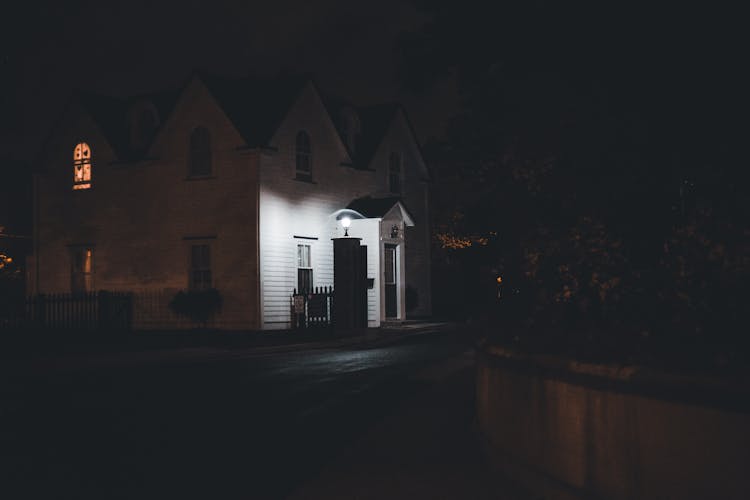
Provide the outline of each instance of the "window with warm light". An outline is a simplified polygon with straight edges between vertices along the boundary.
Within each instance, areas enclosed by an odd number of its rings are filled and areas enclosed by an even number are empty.
[[[212,175],[212,162],[211,139],[209,131],[203,127],[197,127],[192,132],[190,136],[189,147],[189,177],[206,177]]]
[[[298,244],[297,249],[298,286],[297,290],[301,293],[307,293],[311,291],[313,286],[313,272],[311,260],[311,245],[307,244]]]
[[[76,144],[74,151],[74,178],[73,189],[76,190],[87,189],[91,188],[92,160],[91,150],[88,144],[84,142]]]
[[[296,179],[310,181],[312,180],[312,160],[311,143],[309,135],[304,131],[300,131],[296,137],[295,149],[296,163]]]
[[[94,265],[94,248],[85,246],[71,247],[71,292],[76,293],[83,293],[93,291]]]
[[[399,194],[401,191],[402,168],[401,163],[401,156],[396,152],[390,154],[388,168],[389,188],[390,192]]]

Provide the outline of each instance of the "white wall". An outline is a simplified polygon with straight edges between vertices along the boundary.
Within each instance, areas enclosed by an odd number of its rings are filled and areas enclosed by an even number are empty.
[[[349,232],[350,236],[361,238],[361,244],[367,246],[367,278],[374,278],[374,284],[373,288],[367,291],[367,315],[369,327],[379,327],[381,322],[381,295],[382,269],[382,256],[381,245],[379,236],[380,218],[369,219],[353,220]]]
[[[331,215],[336,211],[346,207],[349,202],[371,192],[375,182],[375,173],[353,169],[341,163],[350,163],[350,158],[313,86],[309,85],[303,92],[270,142],[278,150],[262,155],[260,163],[260,210],[259,221],[260,239],[262,327],[266,329],[290,327],[290,296],[297,283],[296,242],[294,236],[302,236],[318,240],[304,240],[312,243],[313,286],[333,286],[333,246],[330,238],[342,236],[343,232]],[[310,135],[312,147],[312,183],[295,179],[295,139],[299,130],[304,130]]]

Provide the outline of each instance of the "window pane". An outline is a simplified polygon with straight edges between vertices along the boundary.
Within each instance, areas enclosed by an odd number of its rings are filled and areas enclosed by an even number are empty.
[[[83,253],[82,257],[83,263],[82,269],[84,273],[92,273],[93,264],[93,249],[87,248]]]
[[[210,269],[210,264],[209,245],[202,245],[200,255],[200,266],[205,269]]]
[[[195,245],[191,247],[191,268],[195,269],[199,267],[198,263],[200,259],[200,246]]]
[[[212,279],[210,263],[210,245],[192,245],[190,251],[190,256],[191,260],[190,265],[190,287],[196,289],[203,289],[212,287],[211,279]]]
[[[311,267],[310,261],[310,246],[301,244],[297,246],[298,267],[303,268],[307,268]]]
[[[73,249],[72,260],[72,265],[71,267],[74,272],[80,272],[82,269],[82,256],[80,250],[76,249],[74,251]]]
[[[312,290],[313,282],[313,269],[298,269],[298,293],[307,293]]]
[[[310,157],[303,153],[298,153],[296,163],[296,170],[303,172],[310,172],[311,168],[310,167]]]
[[[74,149],[74,181],[73,188],[74,190],[87,189],[91,187],[90,183],[91,179],[92,166],[91,161],[91,151],[89,146],[85,143],[78,143]]]
[[[193,245],[191,248],[191,269],[205,269],[210,268],[210,264],[209,245]]]
[[[307,177],[299,174],[301,173],[309,175],[311,172],[311,149],[309,136],[306,132],[301,131],[297,134],[295,146],[296,168],[298,173],[297,177]]]
[[[93,290],[94,269],[93,254],[93,248],[84,248],[81,247],[72,249],[71,254],[71,291],[74,293],[88,292]]]
[[[391,192],[396,193],[400,193],[401,189],[400,188],[400,178],[397,173],[396,175],[392,174],[390,176],[389,184],[389,188]]]

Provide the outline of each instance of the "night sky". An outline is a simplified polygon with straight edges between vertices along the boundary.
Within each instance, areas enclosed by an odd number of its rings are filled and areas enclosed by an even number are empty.
[[[397,80],[394,44],[400,32],[419,28],[425,19],[408,2],[393,0],[374,2],[349,2],[340,0],[252,2],[222,0],[173,2],[153,2],[144,0],[40,2],[33,5],[12,7],[9,15],[3,15],[3,84],[5,97],[15,97],[4,105],[16,115],[8,132],[18,134],[25,147],[36,148],[73,89],[85,89],[113,95],[126,95],[179,86],[194,68],[226,75],[274,74],[281,70],[312,73],[323,89],[341,95],[361,104],[391,100],[403,101],[411,114],[421,139],[442,134],[447,118],[457,103],[452,85],[446,83],[419,94],[404,91]]]
[[[497,68],[505,82],[515,79],[527,95],[527,102],[518,101],[524,108],[559,106],[564,85],[603,103],[593,113],[641,114],[642,127],[652,127],[654,135],[690,147],[712,134],[716,139],[706,146],[708,156],[729,135],[741,139],[746,96],[746,32],[739,12],[727,10],[721,2],[704,7],[683,2],[632,2],[612,6],[538,1],[508,2],[393,0],[354,2],[339,0],[258,2],[230,0],[170,2],[77,0],[69,2],[44,1],[10,6],[2,14],[0,53],[0,144],[13,144],[11,156],[27,160],[32,157],[74,88],[114,95],[130,95],[180,86],[194,68],[229,76],[250,74],[273,75],[280,71],[312,73],[323,89],[363,105],[393,100],[404,103],[421,141],[444,134],[450,118],[461,108],[456,74],[431,78],[429,72],[463,65],[465,75],[476,69]],[[429,34],[429,21],[442,14],[441,43],[423,62],[418,57],[404,58],[397,44],[405,32]],[[412,85],[399,62],[405,60],[428,85]]]

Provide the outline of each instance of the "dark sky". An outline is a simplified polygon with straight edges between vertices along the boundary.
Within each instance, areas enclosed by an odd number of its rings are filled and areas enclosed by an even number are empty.
[[[448,82],[420,96],[402,91],[395,74],[394,42],[400,32],[418,28],[425,19],[405,1],[354,2],[339,0],[258,2],[230,0],[167,2],[140,0],[92,1],[76,0],[14,7],[2,21],[6,38],[3,42],[4,85],[10,86],[24,129],[22,141],[31,149],[38,143],[74,87],[116,95],[140,93],[179,85],[194,68],[230,75],[272,74],[280,70],[313,73],[323,89],[352,99],[361,104],[394,99],[404,103],[411,115],[421,139],[442,133],[447,117],[457,104],[453,87]]]
[[[323,89],[364,104],[396,99],[406,105],[421,141],[443,133],[448,119],[459,106],[454,84],[448,80],[415,94],[403,90],[397,77],[396,39],[403,31],[418,31],[428,19],[411,5],[420,2],[443,12],[444,46],[433,52],[437,66],[461,64],[486,68],[488,61],[499,61],[507,78],[541,70],[558,71],[583,92],[594,93],[592,82],[600,81],[612,102],[627,109],[633,101],[651,114],[660,112],[674,122],[703,133],[727,122],[730,116],[741,116],[738,96],[746,96],[744,18],[721,5],[689,7],[685,2],[629,2],[618,7],[597,3],[598,8],[543,0],[483,2],[476,0],[380,0],[375,2],[278,0],[261,2],[233,0],[144,1],[43,0],[9,6],[0,18],[0,98],[10,99],[19,117],[8,120],[7,102],[0,114],[0,137],[7,123],[27,150],[35,149],[74,87],[117,95],[136,94],[180,85],[194,68],[227,75],[272,74],[282,70],[313,73]],[[556,100],[554,79],[541,97]],[[417,57],[412,67],[421,66]]]

